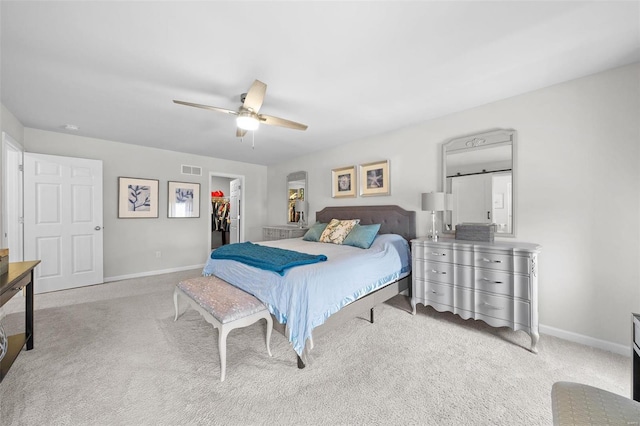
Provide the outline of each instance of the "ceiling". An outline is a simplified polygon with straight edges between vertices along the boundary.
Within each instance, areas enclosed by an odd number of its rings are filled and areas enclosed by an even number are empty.
[[[639,1],[613,2],[582,1],[556,2],[411,1],[339,2],[206,1],[194,2],[41,2],[4,0],[0,3],[1,31],[0,100],[24,126],[170,150],[267,165],[411,125],[451,113],[634,62],[640,62],[640,5]],[[263,125],[242,141],[236,137],[234,116],[173,104],[175,99],[233,109],[240,107],[240,96],[257,78],[269,86],[260,112],[308,124],[307,132]],[[80,127],[76,132],[63,129],[65,123]]]

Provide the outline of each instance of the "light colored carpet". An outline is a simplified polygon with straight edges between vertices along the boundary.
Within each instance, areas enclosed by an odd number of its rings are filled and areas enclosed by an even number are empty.
[[[0,386],[0,425],[186,425],[306,424],[551,425],[551,387],[555,381],[576,381],[628,396],[630,385],[630,358],[542,335],[538,355],[528,352],[530,338],[522,332],[491,328],[479,321],[466,320],[419,305],[417,316],[411,316],[408,300],[402,295],[376,308],[374,325],[360,317],[316,340],[313,365],[298,371],[293,352],[283,336],[274,332],[271,344],[273,358],[268,357],[264,343],[264,320],[246,328],[232,331],[228,338],[227,377],[221,384],[216,331],[193,310],[188,310],[174,323],[173,288],[180,279],[200,275],[198,270],[117,282],[35,296],[35,350],[22,352]],[[7,327],[19,328],[24,314],[17,312],[23,302],[19,297],[5,305]]]

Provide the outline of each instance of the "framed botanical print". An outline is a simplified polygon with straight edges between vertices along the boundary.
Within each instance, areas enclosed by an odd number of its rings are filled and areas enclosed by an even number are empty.
[[[168,218],[200,218],[200,184],[196,183],[177,182],[169,181],[168,184]]]
[[[390,176],[389,169],[389,161],[387,160],[364,164],[360,165],[359,169],[360,171],[360,196],[369,196],[390,195],[390,187],[389,180]]]
[[[159,181],[154,179],[131,178],[127,177],[118,177],[118,218],[158,218],[158,189]]]
[[[349,166],[332,170],[332,198],[351,197],[356,197],[356,166]]]

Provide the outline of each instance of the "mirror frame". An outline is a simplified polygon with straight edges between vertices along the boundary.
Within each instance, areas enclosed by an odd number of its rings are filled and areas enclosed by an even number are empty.
[[[289,186],[290,182],[292,182],[304,180],[304,187],[303,185],[304,193],[304,201],[307,201],[307,205],[308,207],[308,175],[306,171],[299,171],[297,172],[293,172],[287,175],[286,180],[287,218],[287,224],[298,224],[298,221],[290,221],[289,214],[290,203],[289,196]],[[305,209],[303,217],[306,222],[307,220],[307,208]]]
[[[447,140],[442,145],[441,168],[442,173],[441,180],[441,191],[446,193],[447,165],[447,153],[454,151],[459,152],[475,150],[479,147],[487,147],[493,145],[499,146],[511,143],[512,150],[512,162],[511,166],[512,174],[512,233],[506,233],[494,234],[498,237],[516,237],[517,199],[517,132],[512,129],[496,129],[490,131],[479,133],[471,134]],[[454,234],[454,230],[446,230],[444,224],[444,219],[441,224],[442,229],[441,233]],[[443,220],[445,212],[442,212]]]

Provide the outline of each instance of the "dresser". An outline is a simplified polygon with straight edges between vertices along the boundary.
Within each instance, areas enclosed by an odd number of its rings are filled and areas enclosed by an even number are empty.
[[[267,226],[263,227],[263,241],[286,239],[291,238],[303,237],[308,230],[308,228],[301,228],[294,226],[279,225],[281,226]]]
[[[419,238],[412,240],[412,295],[411,304],[415,316],[417,303],[430,306],[441,312],[447,311],[452,312],[465,319],[479,319],[494,327],[507,326],[514,330],[523,330],[531,336],[531,351],[537,353],[536,345],[539,339],[538,324],[538,255],[541,247],[537,244],[514,242],[496,242],[488,243],[450,239],[444,239],[434,242],[427,238]]]

